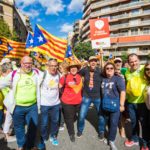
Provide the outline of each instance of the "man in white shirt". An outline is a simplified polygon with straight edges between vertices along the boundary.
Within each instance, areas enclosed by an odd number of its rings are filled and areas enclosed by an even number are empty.
[[[44,143],[47,139],[48,134],[48,129],[49,117],[51,121],[50,124],[50,142],[55,146],[59,144],[57,138],[58,129],[59,119],[60,104],[59,93],[59,86],[58,88],[59,81],[59,77],[60,79],[58,72],[57,73],[58,64],[57,60],[53,59],[50,59],[47,66],[47,70],[44,72],[42,81],[41,86],[41,103],[40,101],[41,107],[41,135],[42,139],[41,144],[42,142],[45,148],[45,143]]]

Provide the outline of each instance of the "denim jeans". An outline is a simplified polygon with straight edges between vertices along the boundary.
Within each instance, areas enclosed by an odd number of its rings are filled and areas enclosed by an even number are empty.
[[[127,108],[129,115],[129,116],[131,120],[131,130],[132,134],[131,139],[132,140],[136,142],[139,141],[139,120],[141,124],[142,134],[142,138],[143,144],[146,144],[149,140],[150,139],[149,136],[149,125],[148,121],[149,113],[146,107],[145,103],[136,104],[130,103],[127,104]]]
[[[37,130],[38,120],[38,113],[37,104],[33,104],[35,105],[27,106],[16,106],[13,114],[13,118],[15,133],[16,133],[17,143],[19,148],[26,147],[28,149],[30,149],[34,147],[35,145],[36,134]],[[27,123],[27,133],[25,136],[25,126]]]
[[[0,129],[2,129],[3,118],[4,112],[3,114],[3,110],[0,110]]]
[[[112,112],[103,111],[102,114],[104,118],[102,122],[102,118],[101,121],[101,127],[104,127],[102,128],[101,128],[101,132],[105,132],[106,126],[107,124],[108,126],[108,140],[111,141],[115,141],[116,136],[117,132],[117,129],[119,121],[120,114],[120,110],[117,111],[112,113]]]
[[[56,136],[58,132],[59,120],[60,104],[53,106],[41,106],[41,135],[43,140],[47,140],[48,132],[48,125],[50,119],[50,135],[51,137],[55,137]]]
[[[96,108],[98,115],[100,110],[100,105],[101,101],[100,98],[92,99],[93,98],[83,97],[82,100],[80,112],[78,123],[78,132],[81,132],[82,133],[84,129],[85,123],[85,118],[86,118],[89,107],[91,104],[92,102]],[[98,128],[100,134],[100,129],[102,128],[101,125],[101,119],[102,119],[104,118],[100,115],[99,115]]]

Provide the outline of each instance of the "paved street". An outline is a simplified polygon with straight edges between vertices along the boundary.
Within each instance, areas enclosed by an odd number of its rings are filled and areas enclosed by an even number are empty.
[[[96,115],[94,110],[92,109],[90,109],[86,122],[86,126],[84,131],[84,135],[79,139],[76,138],[76,139],[75,143],[70,142],[70,140],[68,136],[66,128],[65,129],[64,131],[60,131],[58,136],[59,142],[60,143],[59,146],[52,146],[49,141],[48,141],[46,145],[47,149],[48,150],[109,150],[109,146],[104,143],[105,142],[100,142],[97,137],[97,132],[95,128],[96,125],[97,127],[97,120],[95,116]],[[123,143],[125,139],[119,137],[121,136],[117,135],[117,139],[116,142],[118,149],[119,150],[139,150],[139,147],[129,148],[125,148]],[[8,144],[3,142],[3,140],[1,139],[0,142],[0,150],[15,150],[17,146],[15,142],[14,143],[10,143]],[[0,138],[3,138],[2,137],[1,135]]]

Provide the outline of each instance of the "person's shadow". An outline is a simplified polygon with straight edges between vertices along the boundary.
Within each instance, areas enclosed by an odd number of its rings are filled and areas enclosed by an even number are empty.
[[[16,150],[12,148],[9,148],[7,145],[7,143],[4,139],[3,137],[1,140],[0,138],[0,150]]]

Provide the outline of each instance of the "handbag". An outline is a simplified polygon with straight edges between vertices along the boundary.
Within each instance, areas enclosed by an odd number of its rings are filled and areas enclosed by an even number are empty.
[[[102,99],[102,109],[109,112],[117,112],[119,110],[120,106],[120,104],[119,99],[114,99],[107,96],[103,96],[105,97]]]
[[[12,115],[15,108],[15,103],[13,91],[11,88],[8,94],[7,94],[5,98],[3,104],[4,102],[4,104],[7,109],[7,111],[11,113]]]

